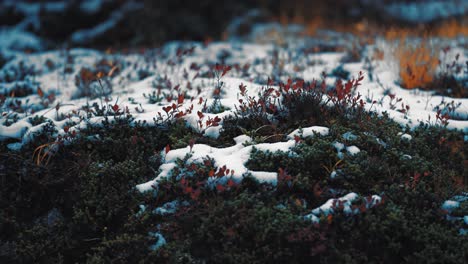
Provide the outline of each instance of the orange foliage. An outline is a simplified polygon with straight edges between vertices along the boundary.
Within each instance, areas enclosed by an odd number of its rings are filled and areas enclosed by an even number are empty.
[[[417,45],[412,45],[404,41],[400,41],[400,45],[397,47],[396,54],[397,58],[399,61],[400,70],[399,74],[401,79],[401,83],[404,88],[412,89],[415,88],[424,88],[434,81],[436,70],[439,64],[439,59],[433,48],[429,46],[424,42]]]
[[[468,36],[468,21],[464,20],[465,21],[453,20],[448,20],[440,23],[432,28],[428,28],[423,25],[415,28],[401,27],[393,27],[385,31],[385,35],[386,39],[391,40],[406,38],[411,36],[428,37],[454,38],[461,36]]]
[[[319,29],[322,27],[323,23],[322,19],[320,17],[316,17],[307,22],[307,23],[305,26],[305,31],[304,33],[309,36],[315,35],[318,29]]]
[[[433,34],[436,36],[449,38],[453,38],[458,36],[462,36],[467,37],[468,35],[468,22],[466,18],[464,22],[460,22],[456,20],[451,20],[443,23],[435,29],[434,28]]]

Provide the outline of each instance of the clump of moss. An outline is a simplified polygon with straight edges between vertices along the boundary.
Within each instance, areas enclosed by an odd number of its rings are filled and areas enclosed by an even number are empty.
[[[20,154],[10,152],[2,142],[2,156],[0,164],[3,169],[0,199],[3,209],[0,218],[1,242],[9,247],[2,248],[0,259],[10,262],[34,262],[38,263],[63,262],[83,262],[87,260],[116,261],[129,261],[133,258],[151,255],[147,245],[153,240],[147,234],[154,227],[148,220],[134,218],[140,204],[144,204],[147,198],[135,191],[135,185],[152,178],[160,163],[157,152],[170,142],[166,131],[140,123],[133,124],[130,120],[123,119],[85,128],[70,144],[61,146],[47,165],[35,163],[31,158],[36,147],[51,140],[55,130],[53,126],[42,130],[36,137],[37,141],[23,147]]]

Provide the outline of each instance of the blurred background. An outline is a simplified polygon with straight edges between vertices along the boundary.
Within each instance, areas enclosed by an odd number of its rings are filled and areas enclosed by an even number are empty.
[[[155,47],[171,40],[185,40],[204,41],[234,39],[252,40],[249,36],[258,29],[258,25],[296,26],[292,30],[308,35],[314,35],[319,30],[323,29],[367,35],[386,34],[391,29],[402,28],[415,34],[436,34],[451,37],[458,35],[467,36],[467,27],[468,0],[345,0],[323,1],[289,0],[196,0],[70,0],[66,1],[42,0],[2,0],[0,4],[0,42],[9,42],[4,45],[25,49],[52,48],[66,44],[68,46],[91,46],[95,48],[115,47],[120,48]],[[42,45],[34,45],[35,41]]]

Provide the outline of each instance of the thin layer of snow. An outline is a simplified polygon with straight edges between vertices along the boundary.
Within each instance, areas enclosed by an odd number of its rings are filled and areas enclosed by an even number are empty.
[[[123,65],[139,64],[148,59],[143,55],[107,55],[93,50],[73,49],[67,52],[74,62],[71,74],[62,75],[61,71],[67,63],[64,58],[64,51],[60,51],[30,54],[15,53],[15,58],[7,63],[0,71],[0,75],[23,60],[26,66],[33,66],[37,69],[44,69],[44,65],[47,60],[53,60],[57,66],[55,70],[44,71],[33,77],[45,93],[56,92],[57,100],[65,104],[70,103],[74,105],[70,107],[61,107],[59,112],[65,114],[78,110],[87,102],[86,98],[70,100],[77,90],[74,83],[74,78],[82,67],[88,67],[96,63],[99,58],[105,58],[111,61],[123,61]],[[166,45],[161,49],[171,57],[181,45],[195,47],[195,52],[183,60],[180,65],[169,67],[165,59],[155,59],[154,65],[150,64],[144,67],[149,70],[167,75],[169,79],[179,84],[183,87],[188,83],[183,77],[183,70],[189,69],[192,62],[202,65],[208,61],[216,61],[218,53],[226,49],[233,55],[228,58],[228,63],[248,63],[254,65],[247,69],[247,75],[258,76],[265,76],[269,70],[264,63],[276,47],[272,45],[246,44],[218,42],[204,47],[199,43],[187,43],[173,42]],[[382,105],[364,106],[369,110],[381,113],[386,112],[396,121],[411,127],[417,126],[420,121],[427,122],[428,118],[435,121],[435,114],[434,107],[438,105],[443,101],[451,101],[444,97],[430,95],[426,92],[406,91],[394,83],[398,76],[383,65],[376,65],[374,75],[399,97],[403,98],[405,104],[411,105],[410,112],[405,114],[389,109],[388,97],[375,81],[371,82],[368,78],[364,78],[362,87],[358,87],[357,93],[366,94],[374,98],[382,98]],[[151,124],[157,112],[163,112],[162,107],[170,103],[165,100],[157,104],[149,104],[143,94],[150,94],[155,90],[150,86],[159,76],[151,76],[140,81],[133,76],[137,71],[130,67],[123,67],[118,77],[110,80],[114,89],[113,97],[118,97],[122,107],[128,106],[131,114],[135,117],[136,121],[145,121]],[[249,95],[257,95],[262,86],[255,83],[256,79],[224,76],[223,80],[224,84],[221,101],[222,105],[231,109],[222,113],[216,114],[205,113],[205,118],[224,117],[233,115],[235,107],[238,103],[238,88],[241,83],[246,84]],[[338,63],[344,53],[328,53],[312,54],[306,57],[292,47],[293,52],[289,52],[279,49],[281,56],[297,58],[300,63],[308,64],[319,59],[323,64],[304,67],[303,77],[307,80],[320,77],[320,72],[329,70]],[[202,97],[208,100],[207,106],[213,102],[211,89],[214,85],[213,79],[199,77],[192,80],[198,73],[188,70],[188,77],[191,82],[192,87],[200,87],[201,94],[197,94],[195,89],[187,91],[187,97],[192,97],[196,99]],[[190,126],[197,130],[202,130],[205,135],[215,138],[219,136],[222,126],[212,127],[205,130],[197,127],[198,116],[196,112],[202,109],[197,103],[185,100],[182,108],[187,109],[192,103],[195,110],[184,118]],[[468,121],[449,119],[448,128],[453,129],[458,128],[468,135]],[[468,99],[454,99],[455,104],[462,104],[457,110],[461,114],[468,113]],[[38,107],[39,98],[34,95],[23,98],[15,98],[23,103],[29,99],[31,105]],[[355,72],[363,69],[363,63],[344,64],[345,69]],[[55,119],[55,111],[35,109],[35,115],[44,115],[49,118]],[[144,109],[143,113],[136,112],[135,106],[129,103],[128,98],[133,98]],[[12,135],[10,130],[16,127],[14,123],[9,130],[0,129],[0,138],[6,138]],[[95,99],[88,102],[100,104],[99,100]],[[315,129],[305,130],[306,136]],[[77,111],[81,117],[85,116],[83,112]],[[291,70],[291,74],[301,74]],[[324,135],[327,131],[317,131]],[[209,70],[205,65],[202,69]],[[26,129],[31,128],[27,124]]]
[[[168,202],[157,208],[153,211],[155,214],[164,215],[172,214],[176,212],[178,208],[180,203],[178,200],[173,200],[175,201]]]
[[[188,146],[184,148],[170,150],[169,152],[161,151],[161,155],[164,159],[164,164],[160,166],[160,172],[154,180],[141,184],[137,185],[137,189],[141,192],[144,192],[156,189],[157,184],[160,179],[172,176],[171,171],[175,168],[177,159],[183,159],[189,154],[191,155],[187,162],[197,162],[201,163],[205,158],[209,157],[213,159],[215,168],[225,166],[232,171],[234,171],[232,175],[233,179],[240,179],[248,173],[261,182],[268,182],[276,185],[277,177],[277,172],[253,171],[247,169],[244,164],[249,160],[251,151],[255,148],[260,151],[268,151],[273,152],[278,151],[288,151],[295,146],[295,140],[289,140],[286,142],[266,143],[244,146],[245,143],[249,143],[252,139],[244,134],[235,138],[236,145],[225,148],[217,148],[202,144],[196,144],[191,148]]]
[[[345,150],[345,145],[342,143],[338,142],[334,142],[333,145],[338,152],[341,152],[344,148]]]
[[[318,134],[322,136],[325,136],[329,134],[329,128],[321,126],[311,126],[313,127],[309,127],[297,129],[290,133],[288,136],[289,139],[294,139],[296,135],[297,136],[301,136],[304,138],[308,137],[313,136],[316,134]]]
[[[111,105],[117,102],[121,109],[128,108],[136,122],[144,122],[153,126],[153,120],[160,112],[166,118],[163,108],[173,103],[163,97],[160,102],[150,103],[146,95],[156,91],[152,84],[166,76],[173,83],[168,87],[161,88],[162,93],[171,95],[176,98],[179,91],[174,91],[173,87],[179,83],[185,98],[179,108],[184,111],[193,105],[192,112],[183,117],[187,125],[206,136],[218,138],[223,128],[222,120],[216,127],[198,127],[199,117],[197,112],[203,112],[202,124],[209,118],[233,116],[240,97],[238,88],[241,84],[246,85],[248,96],[258,95],[269,76],[274,75],[285,82],[289,76],[303,77],[306,81],[319,78],[322,72],[329,72],[342,63],[344,52],[335,52],[304,54],[301,50],[307,46],[299,43],[286,49],[270,44],[263,45],[232,42],[215,42],[206,46],[196,42],[170,42],[157,51],[149,51],[145,54],[108,54],[94,50],[76,49],[28,54],[21,52],[11,53],[11,59],[0,71],[0,75],[2,79],[22,62],[27,67],[32,67],[39,70],[23,81],[32,87],[33,95],[13,99],[32,107],[18,114],[19,120],[8,126],[3,125],[14,110],[4,106],[1,110],[3,115],[0,119],[0,140],[15,139],[19,141],[8,146],[12,149],[17,149],[32,141],[43,125],[32,126],[27,120],[31,117],[45,117],[55,124],[58,131],[55,135],[65,135],[64,127],[67,121],[73,121],[78,124],[67,129],[78,132],[89,124],[100,125],[104,117],[95,116],[88,118],[82,107],[87,104],[101,104],[100,98],[93,99],[85,98],[72,99],[79,89],[75,86],[75,77],[83,67],[94,68],[98,60],[105,59],[118,64],[119,70],[114,78],[107,78],[113,89]],[[374,105],[366,104],[365,109],[382,114],[386,112],[392,118],[403,126],[407,125],[413,128],[421,122],[428,122],[429,116],[435,125],[436,107],[453,99],[455,105],[461,104],[456,110],[459,116],[468,116],[468,99],[460,99],[435,96],[430,92],[415,90],[409,91],[401,88],[398,84],[398,68],[393,68],[391,59],[376,64],[373,72],[374,78],[372,82],[367,75],[356,92],[380,102]],[[196,143],[191,152],[189,147],[172,150],[168,154],[162,153],[165,161],[155,179],[137,186],[140,191],[147,191],[157,188],[158,179],[172,176],[176,158],[184,158],[186,154],[192,154],[190,161],[199,161],[208,156],[214,158],[217,166],[225,165],[230,169],[235,171],[234,177],[239,179],[248,172],[261,181],[276,183],[277,172],[249,171],[244,165],[254,147],[262,151],[287,151],[296,144],[294,136],[308,137],[317,134],[324,136],[329,134],[329,128],[313,126],[295,130],[288,135],[288,141],[271,144],[260,144],[245,146],[251,143],[252,139],[245,135],[235,138],[236,146],[220,149]],[[220,102],[227,110],[221,113],[213,114],[203,109],[203,105],[198,104],[198,99],[203,98],[208,106],[214,102],[213,91],[216,82],[213,78],[199,77],[199,73],[208,73],[212,70],[206,64],[218,61],[218,54],[228,52],[227,64],[251,65],[243,72],[232,71],[222,78],[223,86],[221,92]],[[384,94],[389,91],[402,99],[402,103],[410,105],[411,109],[406,114],[392,108],[389,96]],[[355,155],[361,150],[356,146],[347,146],[340,142],[333,142],[339,158],[343,159],[346,154]],[[43,98],[39,98],[37,86],[46,94],[55,93],[56,101],[47,107],[40,107]],[[459,129],[468,135],[468,121],[449,119],[448,129]],[[180,47],[194,47],[193,54],[185,56],[174,66],[168,65],[168,60],[180,60],[176,54]],[[354,75],[365,67],[364,61],[354,63],[344,63],[343,67]],[[285,62],[284,68],[280,71],[269,62],[275,52],[279,59]],[[14,88],[10,82],[0,83],[1,92],[7,94]],[[11,37],[7,36],[6,40],[0,37],[0,46],[4,45],[5,49],[11,49]],[[140,80],[136,72],[144,69],[154,74]],[[342,135],[347,144],[357,138],[354,134],[347,132]],[[387,147],[387,143],[370,134],[382,147]],[[53,61],[55,67],[48,69],[45,65],[48,60]],[[193,64],[198,64],[200,70],[189,70]],[[326,84],[333,85],[335,79],[329,77]],[[58,101],[61,106],[57,111],[53,108]],[[31,40],[33,46],[42,42],[38,40]],[[64,68],[68,66],[70,73],[64,74]],[[56,117],[69,115],[73,117],[62,119]],[[403,140],[410,139],[409,135],[402,135]],[[461,60],[466,60],[466,55],[461,53]],[[114,118],[111,112],[108,119],[113,120]],[[67,57],[71,58],[73,63],[67,62]],[[303,67],[299,72],[295,66]],[[381,83],[385,84],[385,89],[381,88]],[[412,158],[406,154],[402,158]],[[186,88],[190,83],[191,89]]]
[[[305,218],[303,219],[311,221],[313,223],[319,223],[320,221],[320,220],[316,215],[312,214],[309,214],[303,217]]]
[[[315,215],[319,215],[322,214],[326,216],[332,213],[333,213],[333,204],[337,202],[337,201],[345,203],[343,205],[345,209],[342,209],[346,212],[350,212],[350,207],[353,201],[357,199],[360,196],[355,193],[352,192],[340,198],[336,199],[330,199],[324,204],[317,208],[313,209],[311,213]]]
[[[166,244],[167,243],[165,239],[162,235],[161,233],[157,232],[149,232],[149,236],[156,238],[156,243],[150,246],[150,249],[154,251],[158,250],[160,248]]]
[[[310,220],[315,223],[318,223],[320,219],[318,218],[321,216],[328,216],[334,214],[337,210],[341,210],[347,215],[352,215],[359,214],[360,211],[359,208],[353,208],[352,204],[359,199],[363,199],[363,203],[364,202],[367,209],[369,209],[381,203],[383,199],[378,195],[372,195],[370,200],[361,198],[357,193],[351,192],[342,197],[330,199],[322,205],[312,210],[311,213],[304,216],[305,220]]]
[[[21,150],[21,149],[23,145],[24,144],[22,144],[18,142],[14,142],[16,143],[11,143],[7,145],[7,147],[8,149],[13,151],[17,151]]]
[[[358,137],[351,132],[347,132],[342,135],[343,139],[350,141],[356,140],[357,138]]]

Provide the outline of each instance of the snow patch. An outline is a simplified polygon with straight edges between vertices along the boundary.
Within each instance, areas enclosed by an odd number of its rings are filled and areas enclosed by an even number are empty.
[[[311,126],[313,127],[309,127],[297,129],[290,133],[288,136],[289,139],[294,139],[296,135],[297,136],[301,136],[304,138],[308,137],[313,136],[316,134],[323,136],[325,136],[329,134],[329,128],[321,126]]]

